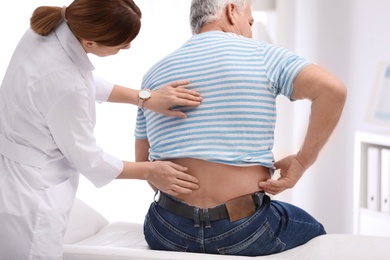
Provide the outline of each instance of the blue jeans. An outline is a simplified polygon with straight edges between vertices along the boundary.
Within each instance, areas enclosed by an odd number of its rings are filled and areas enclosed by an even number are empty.
[[[152,203],[145,219],[144,226],[144,230],[145,238],[151,249],[162,250],[230,255],[258,256],[278,253],[295,247],[303,244],[315,237],[321,235],[326,234],[324,227],[305,211],[293,205],[278,201],[272,201],[266,194],[263,198],[263,202],[252,215],[236,221],[230,222],[229,218],[213,221],[211,221],[211,227],[202,221],[195,226],[193,220],[176,215],[164,209],[155,202]]]

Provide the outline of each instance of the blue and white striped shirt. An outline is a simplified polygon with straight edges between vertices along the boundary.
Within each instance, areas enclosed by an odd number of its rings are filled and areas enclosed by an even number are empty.
[[[163,116],[148,110],[138,109],[137,122],[135,132],[135,137],[141,139],[148,138],[150,144],[149,159],[194,158],[215,162],[239,166],[261,165],[272,168],[274,159],[272,151],[274,142],[274,133],[276,118],[276,97],[280,94],[290,98],[293,87],[293,81],[301,69],[310,63],[286,49],[233,34],[214,31],[192,36],[183,46],[154,65],[143,78],[142,88],[156,90],[158,86],[177,80],[189,79],[191,83],[191,89],[198,91],[204,99],[198,108],[183,108],[188,118],[182,119]]]

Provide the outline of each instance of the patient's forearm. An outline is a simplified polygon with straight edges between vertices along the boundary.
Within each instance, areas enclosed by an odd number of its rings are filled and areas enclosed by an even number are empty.
[[[340,88],[333,88],[328,90],[326,94],[319,96],[314,100],[312,102],[310,119],[305,139],[301,148],[298,154],[298,160],[307,168],[315,162],[320,151],[324,146],[328,140],[337,124],[341,115],[345,101],[345,89],[340,86]]]

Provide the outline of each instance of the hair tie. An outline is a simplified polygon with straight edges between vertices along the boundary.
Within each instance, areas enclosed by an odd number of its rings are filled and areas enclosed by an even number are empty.
[[[61,10],[61,14],[62,18],[65,22],[69,22],[68,21],[66,18],[66,8],[68,7],[64,6],[63,6]]]

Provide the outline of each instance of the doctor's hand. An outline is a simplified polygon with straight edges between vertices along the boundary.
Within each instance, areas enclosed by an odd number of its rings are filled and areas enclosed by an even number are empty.
[[[266,192],[270,194],[275,195],[282,192],[287,189],[293,188],[303,174],[307,168],[306,168],[300,163],[299,158],[295,155],[290,155],[274,163],[275,169],[280,171],[280,176],[277,180],[269,179],[265,181],[259,182],[259,187]]]
[[[187,194],[191,193],[195,189],[199,189],[197,178],[194,177],[186,173],[187,168],[171,162],[167,161],[155,161],[148,163],[150,167],[149,169],[149,173],[146,179],[152,186],[166,193],[174,196],[182,193]]]
[[[164,115],[173,117],[186,118],[186,114],[179,110],[175,110],[171,108],[176,106],[187,107],[194,107],[199,106],[202,100],[198,92],[191,90],[185,88],[189,86],[190,81],[186,80],[181,80],[166,84],[157,90],[153,92],[151,98],[144,102],[144,107],[153,111]]]

